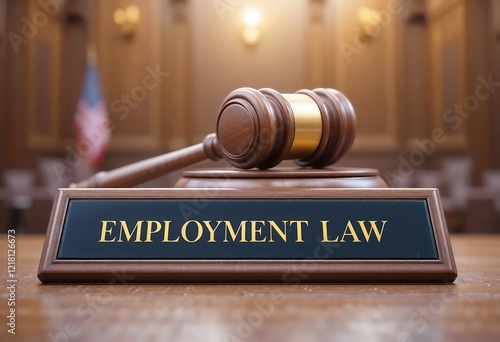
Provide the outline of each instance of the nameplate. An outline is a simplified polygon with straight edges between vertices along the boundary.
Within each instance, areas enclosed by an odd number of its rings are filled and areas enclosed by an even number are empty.
[[[437,189],[288,189],[257,190],[201,189],[61,189],[55,199],[39,269],[38,277],[44,283],[203,282],[280,282],[285,283],[338,282],[453,282],[457,273]]]

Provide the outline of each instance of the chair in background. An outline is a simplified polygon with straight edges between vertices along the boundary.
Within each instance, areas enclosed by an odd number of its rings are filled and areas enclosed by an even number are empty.
[[[443,183],[442,175],[440,171],[430,170],[416,170],[415,173],[415,186],[418,188],[441,188]]]
[[[451,158],[443,160],[442,164],[442,168],[444,184],[448,196],[456,207],[457,209],[464,210],[467,204],[469,193],[471,186],[472,162],[470,158],[466,157],[462,157],[458,158]]]
[[[490,189],[482,188],[475,188],[470,191],[465,212],[465,231],[468,233],[491,233],[496,231],[499,232],[498,226],[498,213],[495,208],[495,199]]]
[[[56,158],[40,158],[38,161],[38,170],[40,174],[41,178],[42,184],[53,198],[56,195],[58,188],[66,187],[75,180],[75,169],[67,166],[64,159]]]
[[[32,207],[33,203],[31,194],[34,187],[36,175],[34,171],[28,170],[11,169],[9,170],[5,170],[2,175],[5,186],[5,204],[7,220],[6,225],[6,230],[10,229],[14,229],[17,231],[22,231],[25,224],[25,217],[26,211]]]
[[[483,176],[483,187],[472,187],[469,191],[466,213],[466,231],[476,233],[485,233],[500,232],[500,171],[486,171]]]
[[[484,187],[485,187],[491,190],[495,196],[495,209],[497,213],[500,213],[500,171],[496,170],[489,170],[484,173],[483,180]]]

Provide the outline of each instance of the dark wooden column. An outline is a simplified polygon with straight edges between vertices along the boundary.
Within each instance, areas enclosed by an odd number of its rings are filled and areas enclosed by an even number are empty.
[[[6,138],[6,93],[7,84],[6,81],[6,53],[8,41],[7,40],[7,0],[0,0],[0,175],[5,166],[5,157],[7,143]]]
[[[2,140],[3,157],[3,168],[18,168],[27,166],[27,161],[23,156],[23,146],[22,142],[25,137],[25,132],[24,128],[26,120],[25,115],[20,114],[28,112],[28,102],[25,97],[26,93],[24,91],[29,84],[30,78],[27,66],[28,64],[28,49],[31,42],[12,44],[8,39],[5,43],[4,52],[5,70],[4,87],[5,101],[4,106],[5,110],[3,123],[5,124]],[[22,30],[23,22],[19,19],[27,14],[29,6],[29,2],[26,0],[22,1],[7,1],[6,25],[6,32],[11,32],[22,38]]]
[[[495,0],[489,0],[490,5],[489,12],[491,16],[491,25],[489,35],[491,45],[492,67],[493,78],[497,81],[500,81],[500,2]],[[493,122],[492,129],[493,127],[492,138],[493,136],[492,145],[492,167],[500,170],[500,93],[500,89],[492,94],[492,109],[490,113]]]
[[[494,142],[492,126],[494,128],[493,95],[500,93],[500,88],[489,88],[484,85],[493,75],[490,32],[492,19],[489,10],[488,1],[466,1],[466,8],[466,64],[467,75],[466,94],[463,104],[465,108],[477,108],[476,110],[470,109],[470,116],[467,120],[467,136],[468,150],[474,162],[473,177],[473,184],[481,185],[483,175],[485,171],[492,168],[492,159]],[[479,96],[479,87],[485,95]],[[474,106],[476,101],[478,105]]]

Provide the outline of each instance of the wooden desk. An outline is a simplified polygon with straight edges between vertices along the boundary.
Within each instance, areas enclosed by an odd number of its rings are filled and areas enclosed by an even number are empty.
[[[288,285],[41,285],[36,276],[43,240],[43,236],[25,236],[17,235],[16,337],[7,333],[8,297],[6,290],[6,236],[0,238],[0,265],[2,282],[0,301],[0,341],[218,341],[456,341],[500,341],[500,235],[452,236],[452,243],[459,272],[458,278],[454,284],[428,285],[310,285],[306,284]]]

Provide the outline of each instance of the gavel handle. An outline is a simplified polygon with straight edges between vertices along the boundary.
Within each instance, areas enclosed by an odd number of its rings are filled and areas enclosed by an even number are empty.
[[[100,172],[86,180],[76,183],[71,184],[70,187],[87,188],[104,188],[129,187],[137,185],[182,168],[207,159],[217,160],[223,157],[215,134],[209,134],[202,143],[179,150],[154,157],[131,164],[109,171]]]

